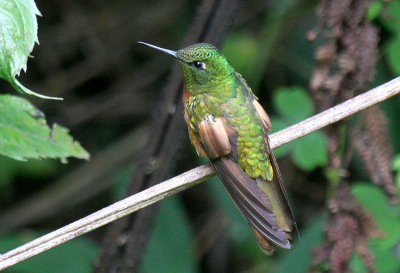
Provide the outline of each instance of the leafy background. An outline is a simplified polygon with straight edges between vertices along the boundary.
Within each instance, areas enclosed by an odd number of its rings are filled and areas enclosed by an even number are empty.
[[[0,153],[9,157],[0,155],[0,253],[9,250],[40,235],[69,223],[122,198],[141,161],[140,151],[149,137],[149,121],[163,102],[162,89],[168,82],[167,76],[174,61],[135,43],[144,41],[168,48],[177,49],[195,15],[196,6],[192,0],[152,1],[99,0],[83,1],[40,0],[35,2],[43,16],[38,18],[40,44],[29,53],[35,41],[35,23],[30,24],[32,34],[26,45],[16,44],[16,64],[10,64],[9,60],[1,59],[0,76],[7,81],[0,81]],[[276,150],[302,236],[292,251],[278,250],[273,257],[266,257],[258,249],[252,233],[216,178],[161,202],[142,252],[141,272],[307,272],[315,259],[311,251],[323,242],[324,226],[327,220],[326,200],[330,198],[339,176],[336,170],[328,165],[328,140],[324,132],[316,132]],[[318,1],[240,1],[237,14],[221,48],[232,64],[248,81],[271,117],[274,131],[309,117],[319,110],[309,91],[317,48],[323,43],[320,39],[310,42],[307,37],[318,25],[315,11]],[[381,188],[372,184],[360,156],[352,156],[349,167],[351,191],[375,220],[379,234],[368,241],[378,272],[400,272],[400,207],[389,203]],[[90,272],[104,247],[105,227],[9,268],[4,272]],[[381,84],[400,74],[400,1],[368,1],[367,19],[380,30],[379,53],[374,80],[367,88]],[[380,104],[388,120],[387,127],[395,156],[391,166],[398,189],[400,184],[400,100],[398,96]],[[172,176],[206,162],[197,158],[183,129],[176,133],[183,144],[176,153],[168,156]],[[14,118],[37,127],[28,129],[44,135],[34,142],[29,134],[19,140],[21,149],[13,155],[7,151],[6,140],[16,141],[16,136],[3,128]],[[16,96],[12,85],[21,92],[35,91],[49,96],[65,98],[63,102],[26,97],[31,103]],[[354,272],[367,272],[367,267],[361,256],[354,251],[348,266]],[[32,1],[7,0],[0,3],[0,14],[4,14],[6,2],[14,4],[28,3],[28,17],[38,13]],[[62,147],[52,147],[44,143],[50,131],[61,136]],[[72,158],[65,164],[67,157],[88,158],[88,154],[69,136],[66,127],[91,155],[90,162]],[[29,58],[27,73],[21,73],[17,83],[14,77],[24,68],[28,53],[35,58]],[[63,162],[50,159],[15,161],[33,157],[59,157]],[[313,272],[329,271],[329,265],[320,264]],[[3,31],[16,36],[16,31],[2,27]],[[20,35],[15,40],[27,38]],[[16,24],[23,24],[19,17]],[[20,82],[31,89],[21,87]]]

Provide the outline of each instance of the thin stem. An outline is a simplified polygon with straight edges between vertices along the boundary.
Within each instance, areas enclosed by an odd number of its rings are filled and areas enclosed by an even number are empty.
[[[23,245],[0,256],[0,270],[22,261],[40,253],[95,229],[172,195],[206,180],[215,174],[210,165],[204,165],[193,169],[145,190],[113,204],[90,215]],[[273,149],[326,126],[382,101],[400,92],[400,76],[386,83],[367,92],[311,117],[305,120],[273,134],[270,136],[271,146]]]
[[[271,143],[270,143],[272,150],[296,139],[329,125],[347,117],[353,114],[385,100],[399,93],[400,91],[400,76],[390,81],[344,102],[326,110],[309,118],[275,133],[270,136]]]

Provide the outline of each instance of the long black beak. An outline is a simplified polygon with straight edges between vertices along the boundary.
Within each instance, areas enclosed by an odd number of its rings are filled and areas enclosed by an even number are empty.
[[[150,44],[143,42],[139,41],[138,43],[148,46],[155,49],[166,53],[175,57],[176,58],[178,58],[176,52],[177,51],[174,51],[163,48]]]

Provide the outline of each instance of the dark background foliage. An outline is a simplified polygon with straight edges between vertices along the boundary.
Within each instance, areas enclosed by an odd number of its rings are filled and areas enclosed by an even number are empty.
[[[71,159],[67,165],[51,160],[19,162],[0,156],[0,252],[9,250],[40,235],[76,220],[111,203],[205,162],[197,157],[188,140],[182,114],[180,69],[173,59],[136,43],[144,41],[174,50],[203,40],[216,44],[248,82],[272,118],[274,130],[285,127],[385,82],[400,74],[400,1],[337,0],[222,1],[157,1],[93,0],[87,1],[37,0],[37,5],[43,16],[39,20],[39,46],[35,47],[26,73],[18,77],[21,82],[40,93],[65,98],[62,102],[29,99],[46,114],[49,123],[56,122],[71,129],[71,134],[92,154],[89,162]],[[330,127],[284,146],[276,151],[300,229],[301,239],[296,241],[293,251],[279,250],[271,257],[264,256],[258,248],[250,230],[216,178],[211,180],[132,215],[10,268],[6,272],[321,272],[400,272],[400,209],[397,200],[400,174],[400,127],[400,100],[398,96]],[[0,84],[2,94],[14,92],[3,80]]]

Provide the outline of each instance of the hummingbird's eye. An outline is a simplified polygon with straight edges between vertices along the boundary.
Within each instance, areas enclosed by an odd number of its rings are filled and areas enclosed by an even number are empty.
[[[206,69],[206,64],[203,62],[199,61],[195,61],[191,64],[197,69],[201,69],[202,70]]]

